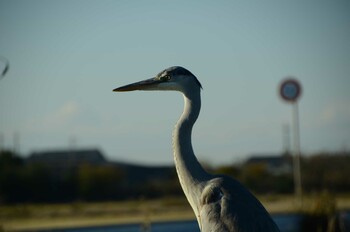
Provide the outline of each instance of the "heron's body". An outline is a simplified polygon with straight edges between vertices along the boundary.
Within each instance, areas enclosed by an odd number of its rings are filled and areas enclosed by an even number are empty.
[[[258,232],[279,231],[277,227],[265,209],[257,199],[243,186],[238,181],[226,176],[212,175],[206,172],[202,167],[194,154],[191,140],[192,128],[199,115],[201,104],[201,100],[200,96],[201,86],[199,82],[194,75],[187,70],[181,67],[172,67],[163,71],[154,78],[115,89],[114,91],[153,90],[176,90],[182,92],[184,97],[184,110],[174,129],[173,136],[173,147],[175,164],[180,183],[185,194],[196,216],[200,228],[202,232],[238,232],[254,231]]]

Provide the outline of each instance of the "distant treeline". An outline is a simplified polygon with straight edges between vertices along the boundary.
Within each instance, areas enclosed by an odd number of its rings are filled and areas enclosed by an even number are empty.
[[[305,193],[312,193],[327,190],[327,192],[336,193],[350,193],[350,152],[340,152],[338,153],[320,153],[309,156],[303,156],[301,160],[301,166],[302,188]],[[274,193],[294,193],[294,188],[293,173],[276,175],[269,172],[267,168],[262,164],[255,164],[251,165],[244,165],[239,167],[235,166],[224,166],[213,170],[218,173],[223,173],[239,180],[252,191],[259,194]]]
[[[0,203],[45,202],[99,201],[120,200],[140,198],[154,198],[168,196],[179,196],[183,194],[177,178],[175,167],[152,168],[137,166],[102,164],[97,165],[83,164],[69,168],[53,169],[42,164],[28,163],[17,155],[9,151],[0,151]],[[302,183],[304,191],[311,192],[325,190],[336,193],[350,192],[350,154],[339,153],[335,154],[319,154],[302,158]],[[270,173],[264,165],[260,164],[253,165],[231,165],[215,168],[211,168],[211,172],[229,175],[239,180],[253,192],[261,194],[271,193],[286,194],[293,192],[293,173],[277,175]]]

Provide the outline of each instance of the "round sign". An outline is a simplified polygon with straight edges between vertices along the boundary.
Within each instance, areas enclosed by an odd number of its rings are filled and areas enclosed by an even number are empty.
[[[290,78],[283,81],[280,86],[280,94],[283,99],[290,102],[294,102],[300,97],[301,93],[301,86],[298,81],[292,78]]]

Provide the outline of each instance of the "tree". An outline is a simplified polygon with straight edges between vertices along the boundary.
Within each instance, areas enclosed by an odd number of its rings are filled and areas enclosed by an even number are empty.
[[[15,202],[18,200],[24,201],[26,196],[24,195],[25,187],[25,181],[23,176],[21,172],[23,165],[23,160],[17,156],[17,155],[10,151],[0,151],[0,202]]]
[[[99,200],[109,200],[121,198],[124,196],[123,189],[119,186],[123,176],[122,172],[116,168],[112,166],[101,166],[83,165],[79,167],[77,177],[79,188],[78,186],[79,197],[84,200],[92,201]]]

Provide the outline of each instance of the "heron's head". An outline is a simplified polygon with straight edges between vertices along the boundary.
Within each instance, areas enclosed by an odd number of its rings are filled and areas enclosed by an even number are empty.
[[[200,83],[196,77],[192,73],[186,69],[178,66],[174,66],[166,69],[159,73],[156,77],[127,85],[115,89],[112,91],[121,92],[125,91],[144,90],[172,90],[184,92],[189,91],[194,91],[198,90],[198,91],[202,88]]]

